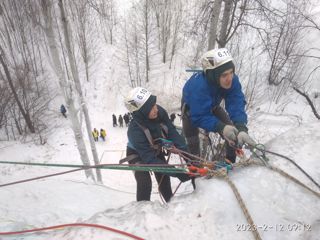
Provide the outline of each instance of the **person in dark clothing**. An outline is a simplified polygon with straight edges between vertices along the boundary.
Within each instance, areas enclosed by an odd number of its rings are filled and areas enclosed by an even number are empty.
[[[176,117],[175,113],[173,113],[170,115],[170,119],[173,124]]]
[[[187,151],[187,147],[184,139],[180,136],[171,122],[167,113],[162,107],[156,104],[156,96],[153,95],[146,89],[139,87],[132,90],[125,102],[126,106],[132,113],[133,118],[129,126],[127,133],[128,137],[127,152],[127,156],[134,154],[138,156],[133,160],[129,161],[129,163],[157,164],[167,164],[164,154],[161,147],[155,144],[155,140],[161,138],[165,138],[172,141],[177,149]],[[136,171],[134,174],[137,184],[137,193],[136,197],[137,201],[150,201],[152,185],[151,177],[149,172],[141,171]],[[167,174],[156,172],[154,174],[159,186],[159,191],[167,203],[173,195],[172,192],[170,178]],[[173,176],[178,177],[182,182],[190,180],[190,178],[187,174],[180,173]],[[166,131],[164,126],[166,126]]]
[[[202,128],[207,132],[215,132],[220,134],[226,141],[226,158],[233,162],[236,160],[235,148],[242,147],[243,144],[256,145],[255,141],[248,135],[247,120],[247,115],[245,111],[245,99],[238,76],[234,74],[235,68],[231,55],[227,49],[224,48],[220,49],[213,49],[204,54],[202,60],[203,72],[193,74],[191,78],[187,81],[183,89],[182,106],[182,115],[183,130],[186,137],[189,149],[192,154],[200,155],[199,138],[199,132],[198,128]],[[225,104],[225,110],[219,105],[224,98]]]
[[[64,105],[62,104],[61,103],[60,110],[61,113],[66,119],[67,117],[66,113],[67,111]]]
[[[126,127],[128,127],[129,121],[129,115],[127,113],[123,115],[125,116],[123,117]]]
[[[123,127],[123,119],[122,115],[119,115],[118,122],[119,122],[119,126],[122,127]]]
[[[118,126],[117,122],[117,118],[116,118],[115,114],[112,115],[113,123],[113,127],[114,127]]]

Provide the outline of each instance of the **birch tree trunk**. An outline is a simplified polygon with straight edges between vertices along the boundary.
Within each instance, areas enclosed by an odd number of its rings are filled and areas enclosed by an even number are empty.
[[[226,46],[227,42],[227,32],[230,19],[231,15],[232,4],[232,0],[224,0],[224,9],[223,14],[220,31],[218,44],[220,49]]]
[[[149,73],[150,69],[149,56],[149,13],[149,2],[147,1],[145,1],[144,9],[143,13],[144,15],[145,27],[144,25],[145,37],[145,52],[146,70],[146,82],[149,82]]]
[[[68,54],[68,58],[70,65],[72,75],[75,83],[76,89],[79,95],[80,99],[80,103],[84,114],[87,131],[90,144],[93,157],[95,165],[101,164],[99,162],[99,161],[97,152],[93,137],[91,131],[92,133],[92,128],[90,119],[87,106],[84,98],[81,86],[80,79],[73,52],[72,51],[71,44],[71,40],[69,34],[68,28],[68,24],[64,9],[62,0],[59,0],[58,4],[60,9],[61,15],[64,34],[66,47]],[[97,178],[98,181],[102,183],[102,179],[101,172],[99,168],[96,168]]]
[[[211,18],[210,29],[209,35],[208,50],[210,50],[214,48],[217,37],[218,23],[221,9],[222,1],[223,0],[215,0],[213,7],[213,10]]]
[[[59,53],[52,24],[53,20],[51,15],[52,9],[51,3],[46,0],[41,1],[42,12],[45,18],[45,25],[44,29],[45,35],[49,44],[49,49],[51,54],[52,66],[59,80],[59,85],[63,94],[66,104],[70,107],[68,107],[70,119],[71,119],[72,127],[80,156],[82,161],[84,165],[89,166],[90,164],[89,159],[83,137],[79,120],[77,117],[77,111],[74,102],[74,100],[71,94],[68,90],[72,90],[72,86],[67,82],[62,66],[59,56]],[[88,169],[84,171],[87,177],[88,178],[92,178],[94,181],[95,179],[92,169]]]

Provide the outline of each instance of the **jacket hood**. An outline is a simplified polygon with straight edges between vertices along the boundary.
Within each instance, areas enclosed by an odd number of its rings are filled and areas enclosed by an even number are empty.
[[[233,73],[235,70],[235,66],[233,62],[231,61],[228,62],[214,69],[208,69],[205,74],[206,77],[209,82],[209,83],[214,84],[220,87],[220,83],[219,80],[222,73],[230,69],[233,69]]]

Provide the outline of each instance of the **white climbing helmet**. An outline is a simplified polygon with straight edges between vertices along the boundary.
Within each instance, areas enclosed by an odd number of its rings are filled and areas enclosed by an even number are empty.
[[[225,48],[221,48],[219,49],[213,49],[205,53],[202,57],[202,65],[204,72],[209,69],[214,69],[224,64],[233,60],[233,59],[229,51]]]
[[[125,105],[127,109],[131,112],[137,111],[138,110],[144,105],[151,95],[151,91],[150,93],[147,89],[140,87],[136,87],[130,91],[128,96],[125,100]]]

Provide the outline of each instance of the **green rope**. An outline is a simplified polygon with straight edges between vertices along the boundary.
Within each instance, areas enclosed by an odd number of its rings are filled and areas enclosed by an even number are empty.
[[[149,171],[167,173],[187,173],[187,170],[183,168],[176,168],[169,166],[138,166],[128,165],[110,164],[92,165],[88,166],[84,165],[62,164],[57,164],[35,163],[14,162],[4,161],[0,161],[0,163],[5,164],[26,165],[35,166],[56,167],[80,168],[86,169],[93,168],[105,169],[120,170],[144,171]]]

